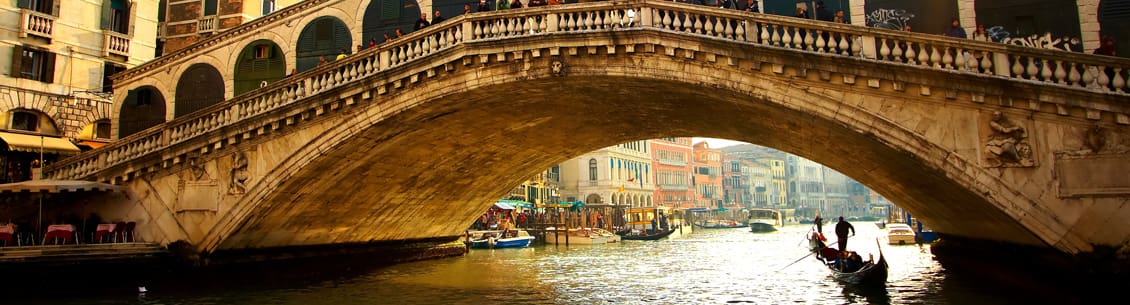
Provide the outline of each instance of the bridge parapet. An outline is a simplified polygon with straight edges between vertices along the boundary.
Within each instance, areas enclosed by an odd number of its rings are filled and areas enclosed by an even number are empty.
[[[323,103],[310,97],[418,61],[467,43],[546,36],[619,31],[657,31],[711,38],[726,42],[833,56],[854,57],[909,68],[942,70],[965,74],[976,74],[1097,94],[1126,96],[1130,60],[910,33],[660,1],[603,2],[520,9],[461,16],[345,58],[287,78],[181,118],[142,131],[99,149],[57,162],[46,169],[48,176],[55,179],[88,179],[102,171],[158,152],[162,154],[156,166],[167,167],[185,162],[183,155],[192,152],[206,152],[273,129],[303,115],[298,111],[281,122],[261,119],[272,113],[287,111],[298,102]],[[130,79],[172,63],[173,59],[206,50],[207,46],[238,38],[237,32],[246,32],[255,27],[286,23],[286,17],[334,1],[307,1],[259,21],[232,29],[171,55],[125,72],[119,79]],[[1118,124],[1130,124],[1125,108],[1107,105],[1087,111],[1089,119],[1097,119],[1097,111],[1110,111]],[[227,133],[220,140],[198,141],[196,145],[179,144],[222,130]],[[250,121],[261,127],[231,131],[226,127]],[[102,180],[116,183],[115,178],[129,177],[128,173],[117,173],[112,176],[97,176]],[[664,48],[673,56],[676,48]],[[479,55],[484,62],[487,55]]]

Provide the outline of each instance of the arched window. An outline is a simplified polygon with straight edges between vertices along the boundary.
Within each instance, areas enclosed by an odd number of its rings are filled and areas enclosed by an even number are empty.
[[[597,175],[597,160],[594,158],[589,160],[589,180],[592,181],[596,181],[598,176]]]
[[[29,131],[34,132],[38,131],[39,116],[34,113],[22,111],[12,111],[11,116],[10,123],[8,127],[10,129]]]

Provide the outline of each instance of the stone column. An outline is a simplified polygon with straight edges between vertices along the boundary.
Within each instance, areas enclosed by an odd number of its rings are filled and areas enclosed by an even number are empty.
[[[1084,53],[1089,53],[1100,46],[1100,34],[1101,26],[1098,19],[1098,10],[1100,0],[1077,0],[1078,11],[1080,24],[1080,32]]]
[[[866,17],[865,4],[866,0],[849,0],[849,7],[851,24],[859,26],[866,26]]]
[[[976,0],[958,0],[958,17],[961,24],[965,29],[968,36],[972,38],[972,32],[976,30],[977,22],[975,6]],[[984,1],[993,1],[991,0],[981,0]]]

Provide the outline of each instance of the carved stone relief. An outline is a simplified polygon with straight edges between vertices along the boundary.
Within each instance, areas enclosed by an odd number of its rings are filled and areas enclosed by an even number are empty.
[[[1032,167],[1036,165],[1033,148],[1028,132],[1028,128],[1008,118],[998,111],[994,111],[989,118],[985,129],[987,133],[984,143],[984,160],[987,167]]]
[[[1084,136],[1084,140],[1083,142],[1086,148],[1090,150],[1093,153],[1097,153],[1101,151],[1106,145],[1107,137],[1107,131],[1105,128],[1098,126],[1094,126],[1086,131]]]
[[[551,70],[551,73],[555,76],[564,76],[565,74],[565,70],[564,63],[559,60],[553,60],[550,66]]]
[[[198,157],[191,157],[188,161],[189,170],[190,175],[189,180],[193,180],[197,181],[205,179],[207,175],[207,171],[203,161],[200,161]]]
[[[247,190],[247,183],[249,176],[248,168],[249,164],[246,153],[241,151],[242,152],[236,152],[232,157],[232,166],[230,175],[231,179],[229,190],[229,194],[244,194]]]

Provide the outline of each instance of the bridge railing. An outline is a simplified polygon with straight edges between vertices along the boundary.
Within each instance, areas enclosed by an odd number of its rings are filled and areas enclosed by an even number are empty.
[[[1130,60],[1108,57],[1021,47],[1017,46],[894,31],[662,1],[639,0],[619,2],[601,2],[509,10],[460,16],[344,58],[286,78],[229,100],[119,140],[105,147],[62,160],[46,168],[47,177],[67,179],[92,175],[98,171],[169,147],[254,117],[264,115],[303,99],[423,58],[467,42],[496,40],[564,33],[651,29],[776,48],[847,57],[851,56],[920,68],[950,70],[956,73],[972,73],[1122,95],[1126,94]]]

